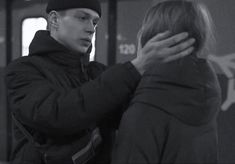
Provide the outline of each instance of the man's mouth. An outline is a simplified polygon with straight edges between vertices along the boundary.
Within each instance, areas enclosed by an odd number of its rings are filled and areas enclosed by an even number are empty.
[[[87,38],[84,38],[80,40],[86,44],[91,44],[91,40]]]

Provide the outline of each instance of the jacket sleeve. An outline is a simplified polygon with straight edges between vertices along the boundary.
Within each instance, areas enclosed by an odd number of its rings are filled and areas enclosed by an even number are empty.
[[[119,110],[122,105],[128,102],[131,95],[134,91],[139,81],[140,76],[131,63],[119,64],[112,67],[103,72],[98,78],[86,83],[80,87],[71,89],[60,89],[54,86],[52,82],[47,79],[41,72],[30,63],[24,62],[16,62],[7,67],[6,80],[8,92],[8,100],[11,109],[17,118],[25,125],[40,132],[50,135],[70,135],[81,131],[95,124],[111,114]]]
[[[152,110],[145,106],[144,108],[140,108],[135,104],[130,107],[123,115],[120,125],[118,133],[114,146],[112,154],[112,160],[111,164],[150,164],[154,163],[155,164],[159,163],[160,159],[160,150],[159,141],[159,137],[156,133],[155,129],[157,125],[153,125],[152,119],[153,119],[152,113],[149,113],[148,110]]]

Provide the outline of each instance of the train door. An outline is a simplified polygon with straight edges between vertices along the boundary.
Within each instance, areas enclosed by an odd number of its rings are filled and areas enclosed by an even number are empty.
[[[46,4],[41,1],[35,1],[29,2],[31,1],[13,1],[12,4],[12,23],[14,24],[12,27],[12,60],[24,55],[27,55],[27,47],[29,43],[34,35],[35,31],[41,29],[46,29],[46,16],[44,11],[46,6]],[[28,26],[32,26],[30,30],[25,30],[29,28],[30,27]]]
[[[124,63],[122,62],[128,61],[136,57],[137,47],[137,34],[141,26],[144,15],[149,6],[151,5],[152,1],[141,0],[131,1],[125,0],[127,1],[118,1],[117,32],[117,43],[116,54],[117,52],[116,58],[116,62],[119,63]]]

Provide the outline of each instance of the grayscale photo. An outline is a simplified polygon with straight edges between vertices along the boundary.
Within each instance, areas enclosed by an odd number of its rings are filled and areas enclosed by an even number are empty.
[[[230,0],[0,0],[0,164],[235,164],[235,92],[235,0]]]

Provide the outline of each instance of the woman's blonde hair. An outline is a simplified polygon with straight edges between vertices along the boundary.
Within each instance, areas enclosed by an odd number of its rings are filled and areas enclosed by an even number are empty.
[[[208,50],[209,50],[213,47],[215,42],[213,21],[208,10],[205,5],[202,4],[195,1],[183,0],[166,0],[158,3],[151,7],[147,12],[143,21],[143,22],[140,34],[141,34],[140,42],[142,47],[146,44],[147,41],[157,34],[169,30],[172,35],[182,32],[188,32],[190,37],[196,38],[196,42],[194,44],[194,51],[199,56],[208,54]]]

